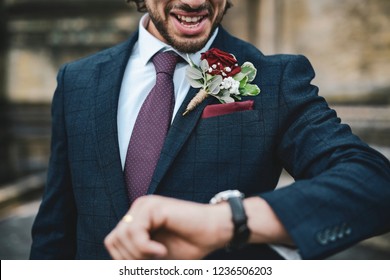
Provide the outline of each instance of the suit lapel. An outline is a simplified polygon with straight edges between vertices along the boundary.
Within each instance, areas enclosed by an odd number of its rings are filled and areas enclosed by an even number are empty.
[[[119,150],[117,124],[117,116],[118,100],[123,76],[130,54],[132,48],[137,39],[136,33],[129,41],[113,49],[106,59],[97,65],[95,103],[95,123],[97,139],[97,151],[99,163],[104,177],[107,188],[106,190],[109,195],[116,215],[118,219],[126,213],[129,207],[128,197],[123,175]]]
[[[170,128],[167,136],[158,162],[153,176],[151,184],[148,190],[148,194],[152,194],[156,191],[157,187],[186,141],[196,126],[197,123],[205,106],[211,102],[211,97],[205,100],[191,112],[185,116],[182,115],[185,111],[188,104],[198,91],[198,89],[191,88],[179,110],[176,115],[174,120]]]
[[[151,194],[155,192],[159,184],[192,132],[195,128],[203,111],[206,106],[215,100],[209,97],[205,100],[186,116],[182,116],[188,104],[198,91],[198,89],[190,88],[190,89],[173,122],[167,136],[158,162],[152,180],[151,184],[148,190],[148,194]],[[223,42],[230,38],[221,26],[220,29],[212,47],[221,48],[226,45]]]

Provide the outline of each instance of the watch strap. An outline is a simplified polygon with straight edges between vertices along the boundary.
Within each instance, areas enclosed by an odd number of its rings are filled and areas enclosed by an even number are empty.
[[[228,244],[227,249],[232,250],[240,249],[247,243],[250,233],[250,231],[247,225],[247,218],[244,207],[242,197],[229,197],[227,200],[231,208],[232,214],[232,218],[234,225],[234,234],[232,239],[230,243]]]

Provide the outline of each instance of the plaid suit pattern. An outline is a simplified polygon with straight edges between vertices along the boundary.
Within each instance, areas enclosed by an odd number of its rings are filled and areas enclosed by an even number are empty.
[[[240,189],[247,195],[261,195],[272,206],[299,248],[303,258],[317,258],[326,256],[363,238],[389,230],[390,210],[386,198],[390,197],[390,170],[388,161],[368,147],[352,134],[349,127],[341,124],[335,113],[317,93],[318,89],[310,84],[315,72],[303,56],[264,56],[254,47],[229,35],[221,28],[213,46],[234,54],[240,62],[251,61],[259,71],[255,81],[263,92],[254,99],[254,110],[235,113],[207,119],[199,119],[203,109],[214,101],[209,98],[185,117],[181,116],[185,107],[197,91],[190,90],[169,131],[148,192],[206,203],[216,192],[232,188]],[[31,258],[104,259],[109,257],[103,245],[103,240],[129,208],[119,155],[116,118],[119,91],[124,70],[132,48],[137,39],[136,33],[128,42],[85,59],[67,65],[61,69],[58,78],[58,86],[53,101],[53,128],[52,151],[47,186],[39,213],[34,224]],[[216,258],[275,258],[268,246],[250,246],[242,251],[228,255],[220,251]],[[349,224],[354,234],[322,245],[317,238],[323,229]],[[283,166],[299,181],[289,187],[273,193]],[[345,158],[350,159],[349,165],[344,163]]]

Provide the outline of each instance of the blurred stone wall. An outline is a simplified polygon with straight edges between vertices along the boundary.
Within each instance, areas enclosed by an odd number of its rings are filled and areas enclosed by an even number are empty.
[[[129,34],[136,29],[140,16],[133,6],[129,6],[122,0],[2,0],[1,13],[5,16],[0,19],[1,48],[0,63],[0,96],[7,102],[2,102],[0,116],[1,140],[0,151],[0,183],[15,178],[46,169],[48,160],[50,141],[50,104],[56,85],[56,76],[58,69],[63,63],[77,59],[113,45],[128,38]]]
[[[8,14],[8,20],[9,48],[7,56],[7,65],[8,69],[7,86],[8,99],[12,102],[37,103],[50,102],[56,83],[56,75],[59,66],[65,62],[76,59],[112,45],[127,38],[138,22],[138,13],[133,16],[128,15],[133,11],[126,5],[124,0],[72,0],[58,0],[54,1],[42,0],[6,0],[6,7]]]
[[[259,0],[249,1],[235,0],[235,5],[240,11],[238,18],[232,12],[226,24],[232,29],[235,34],[240,34],[262,49],[266,54],[281,53],[297,53],[306,55],[312,63],[317,73],[316,84],[320,86],[320,92],[329,100],[336,103],[359,104],[390,104],[390,81],[389,77],[390,69],[390,0],[328,0],[324,1],[314,0]]]

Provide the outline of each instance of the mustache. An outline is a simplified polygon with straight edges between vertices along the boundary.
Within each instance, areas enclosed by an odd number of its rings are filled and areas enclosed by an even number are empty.
[[[172,9],[180,10],[189,13],[197,13],[201,12],[206,11],[210,14],[214,13],[213,12],[213,8],[212,5],[208,2],[203,3],[203,4],[196,8],[192,8],[190,5],[182,3],[183,4],[174,4],[170,5],[168,4],[165,9],[166,14],[169,14]]]

